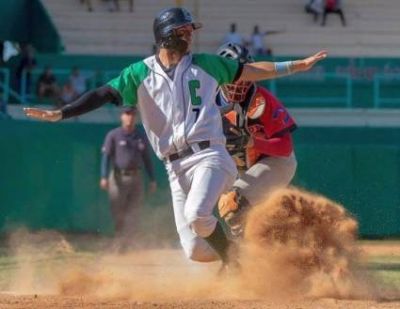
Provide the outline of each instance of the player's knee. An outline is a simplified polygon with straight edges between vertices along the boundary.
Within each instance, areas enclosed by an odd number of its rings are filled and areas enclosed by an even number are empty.
[[[192,220],[190,220],[190,226],[192,231],[198,236],[204,238],[209,236],[213,231],[214,230],[217,219],[213,216],[212,215],[207,217],[196,218]]]

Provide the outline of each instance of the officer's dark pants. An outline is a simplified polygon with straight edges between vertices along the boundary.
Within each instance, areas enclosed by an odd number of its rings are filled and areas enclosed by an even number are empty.
[[[110,174],[109,181],[109,190],[108,190],[111,207],[111,213],[113,218],[115,229],[115,235],[117,239],[124,240],[132,240],[135,235],[139,221],[140,211],[143,200],[143,186],[141,177],[141,173],[137,170],[137,171],[126,173],[122,173],[114,171]]]

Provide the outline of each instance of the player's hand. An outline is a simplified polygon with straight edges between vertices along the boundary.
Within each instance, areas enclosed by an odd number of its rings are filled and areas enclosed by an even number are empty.
[[[251,148],[254,147],[254,138],[251,136],[250,136],[247,144],[246,145],[247,148]]]
[[[316,63],[326,58],[327,56],[327,51],[325,50],[323,50],[309,57],[302,60],[298,60],[294,62],[294,69],[296,72],[301,71],[307,71],[311,69]]]
[[[100,188],[103,190],[108,190],[108,185],[109,187],[108,180],[105,178],[101,178],[100,183]]]
[[[43,121],[55,122],[61,120],[62,118],[62,114],[61,110],[45,110],[37,108],[23,108],[24,112],[26,116],[35,119]]]
[[[155,193],[157,189],[157,183],[155,181],[151,181],[149,184],[149,193]]]

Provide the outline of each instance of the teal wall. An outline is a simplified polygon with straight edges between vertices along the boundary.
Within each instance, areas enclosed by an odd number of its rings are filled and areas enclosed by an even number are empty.
[[[107,125],[66,123],[56,124],[9,120],[0,122],[0,163],[0,229],[4,231],[22,225],[35,229],[43,228],[70,231],[88,231],[109,234],[112,230],[106,194],[98,189],[100,157],[100,149],[105,133],[114,126]],[[377,236],[400,236],[400,129],[346,128],[300,128],[294,133],[297,157],[299,164],[295,184],[312,191],[321,193],[341,203],[360,220],[360,232],[366,237]],[[161,188],[157,195],[147,199],[147,207],[170,206],[170,198],[167,180],[162,163],[154,157],[157,170],[157,177]]]
[[[298,161],[298,170],[294,182],[297,185],[312,191],[321,193],[341,203],[352,213],[357,217],[360,223],[360,231],[365,236],[400,236],[400,128],[393,129],[389,128],[301,128],[294,134],[296,145],[296,150]]]

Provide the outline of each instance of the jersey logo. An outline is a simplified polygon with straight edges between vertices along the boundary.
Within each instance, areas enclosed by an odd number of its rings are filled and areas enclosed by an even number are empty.
[[[281,115],[282,113],[284,116],[283,120],[282,120],[285,124],[289,122],[290,118],[289,114],[286,111],[286,110],[282,108],[280,108],[276,109],[273,113],[272,118],[274,119],[278,119]]]
[[[200,96],[197,95],[197,89],[201,88],[200,87],[200,81],[198,80],[190,80],[188,83],[191,99],[191,104],[194,106],[198,106],[202,104],[202,100]],[[197,122],[200,112],[200,107],[193,107],[192,110],[194,112],[195,116],[195,122]]]
[[[198,80],[190,80],[188,83],[190,92],[191,100],[191,104],[195,106],[201,105],[202,104],[202,100],[200,96],[197,95],[197,89],[201,88],[200,87],[200,81]]]

